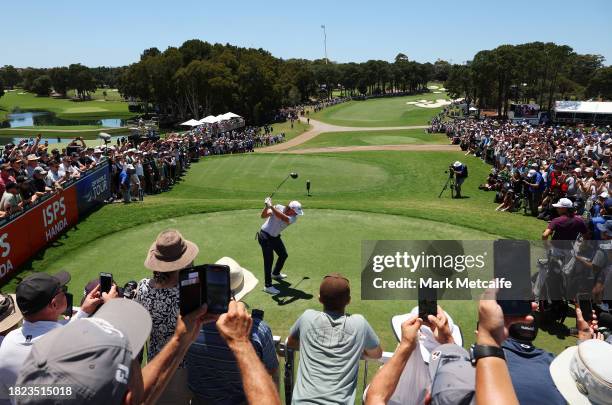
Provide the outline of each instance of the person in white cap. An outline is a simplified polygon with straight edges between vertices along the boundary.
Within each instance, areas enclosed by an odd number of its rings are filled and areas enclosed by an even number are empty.
[[[559,216],[550,222],[542,235],[542,240],[548,240],[550,237],[553,241],[557,241],[555,247],[565,250],[571,250],[573,242],[577,239],[578,235],[586,235],[588,231],[586,224],[581,216],[575,215],[573,202],[567,198],[562,198],[556,203],[552,204],[557,210]]]
[[[281,232],[290,225],[296,222],[298,216],[303,215],[301,203],[297,201],[292,201],[286,206],[278,204],[274,206],[270,197],[265,199],[265,206],[261,213],[261,218],[266,218],[266,222],[262,226],[260,230],[257,234],[257,239],[262,249],[264,264],[265,280],[264,291],[274,295],[279,293],[280,291],[272,285],[272,279],[279,280],[286,278],[286,274],[280,273],[288,256],[287,252],[281,237]],[[273,272],[272,267],[274,259],[274,252],[278,256]]]
[[[461,188],[463,183],[468,176],[467,166],[463,164],[459,160],[453,163],[451,169],[453,170],[455,177],[455,198],[461,198]]]

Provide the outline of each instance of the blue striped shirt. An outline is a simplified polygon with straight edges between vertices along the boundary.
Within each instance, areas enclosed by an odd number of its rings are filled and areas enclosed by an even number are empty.
[[[210,401],[219,404],[233,404],[246,403],[239,369],[235,357],[219,333],[214,323],[204,324],[197,339],[190,347],[186,356],[186,360],[188,375],[188,385],[198,398]],[[256,352],[268,371],[278,370],[278,361],[275,350],[271,329],[264,321],[254,319],[251,334],[251,341]]]

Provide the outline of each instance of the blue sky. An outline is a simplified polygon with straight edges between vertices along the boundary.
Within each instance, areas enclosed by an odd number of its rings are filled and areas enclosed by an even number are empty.
[[[329,59],[341,62],[375,59],[392,60],[398,52],[406,53],[411,60],[434,62],[438,57],[457,63],[471,59],[478,50],[495,48],[501,44],[514,44],[534,41],[551,41],[572,46],[578,53],[597,53],[606,57],[606,65],[612,64],[612,0],[564,1],[499,1],[393,0],[363,1],[309,0],[300,2],[253,0],[216,1],[176,0],[121,1],[32,0],[3,2],[1,7],[0,38],[0,65],[48,67],[80,62],[90,66],[117,66],[135,62],[144,48],[157,47],[162,50],[193,38],[265,49],[280,58],[298,57],[312,59],[323,57],[322,23],[327,27]]]

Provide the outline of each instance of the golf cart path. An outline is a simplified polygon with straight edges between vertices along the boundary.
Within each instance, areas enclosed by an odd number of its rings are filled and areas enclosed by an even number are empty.
[[[356,127],[338,126],[321,122],[311,118],[310,121],[311,129],[286,142],[262,148],[257,149],[258,152],[282,152],[306,142],[316,137],[321,133],[330,132],[368,131],[396,130],[417,129],[426,129],[428,126],[410,126],[388,127]],[[303,117],[300,117],[300,121],[306,123],[307,119]],[[385,150],[383,149],[358,149],[361,150]]]
[[[340,152],[369,151],[428,151],[449,152],[460,151],[460,148],[456,145],[421,144],[423,145],[375,145],[355,146],[333,147],[310,148],[285,151],[285,153],[294,154],[307,154],[311,153]]]

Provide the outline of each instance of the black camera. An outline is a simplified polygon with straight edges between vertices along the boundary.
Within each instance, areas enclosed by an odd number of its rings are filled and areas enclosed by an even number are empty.
[[[128,281],[123,288],[123,297],[127,299],[134,299],[136,295],[137,289],[137,282],[132,280],[133,281]]]

